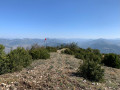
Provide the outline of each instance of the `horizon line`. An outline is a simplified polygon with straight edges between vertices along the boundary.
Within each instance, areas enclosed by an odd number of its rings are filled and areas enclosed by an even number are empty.
[[[86,40],[91,39],[120,39],[120,38],[51,38],[47,37],[43,38],[4,38],[0,37],[0,39],[7,39],[11,40],[18,39],[46,39],[44,38],[51,39],[88,39]]]

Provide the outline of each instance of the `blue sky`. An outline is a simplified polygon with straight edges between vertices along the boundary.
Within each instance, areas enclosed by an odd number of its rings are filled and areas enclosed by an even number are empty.
[[[43,38],[47,37],[52,38],[120,38],[120,0],[0,0],[0,38]]]

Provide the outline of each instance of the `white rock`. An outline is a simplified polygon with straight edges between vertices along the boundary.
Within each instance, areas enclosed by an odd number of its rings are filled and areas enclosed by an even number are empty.
[[[13,82],[10,83],[13,84]]]
[[[92,85],[95,85],[95,83],[92,83]]]
[[[99,85],[99,83],[96,84]]]
[[[83,80],[84,84],[86,81],[87,80]]]
[[[5,83],[1,83],[1,86],[6,86],[6,84]]]
[[[111,81],[108,82],[111,83]]]

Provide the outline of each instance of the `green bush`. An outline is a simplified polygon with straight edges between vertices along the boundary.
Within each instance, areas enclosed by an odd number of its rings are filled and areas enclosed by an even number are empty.
[[[97,55],[91,52],[86,51],[82,51],[78,50],[79,51],[75,52],[75,58],[81,59],[84,60],[91,60],[95,61],[99,63],[101,63],[101,61],[102,55]]]
[[[72,51],[74,52],[79,48],[77,44],[78,43],[73,43],[75,42],[68,44],[67,47],[68,48]]]
[[[69,48],[69,49],[74,51],[75,50],[79,48],[77,44],[78,43],[73,42],[72,43],[66,44],[62,44],[59,46],[57,46],[58,49]]]
[[[26,67],[31,64],[32,60],[32,57],[28,54],[30,53],[23,48],[19,47],[17,49],[13,50],[8,54],[9,60],[9,64],[10,72],[18,71],[25,67]]]
[[[96,55],[93,53],[85,53],[84,58],[86,60],[92,60],[96,62],[101,63],[101,57],[97,55]]]
[[[48,50],[43,47],[37,46],[39,47],[32,46],[32,47],[29,52],[32,57],[34,60],[37,59],[46,59],[50,58],[50,55],[48,51],[46,51]]]
[[[4,50],[6,48],[2,45],[0,45],[0,59],[5,59],[6,57]]]
[[[65,49],[67,50],[64,50],[65,55],[66,54],[73,55],[75,53],[69,49]]]
[[[93,49],[89,47],[85,50],[88,52],[93,52]]]
[[[84,60],[92,60],[101,64],[102,56],[102,55],[98,49],[94,49],[88,48],[87,49],[79,48],[76,43],[72,43],[65,46],[65,47],[69,49],[67,49],[62,53],[65,53],[71,55],[75,55],[75,59],[76,58]]]
[[[102,56],[101,55],[100,50],[96,49],[93,49],[93,53],[96,55]]]
[[[46,47],[46,49],[50,52],[57,52],[57,48],[53,47]]]
[[[0,75],[6,73],[10,72],[9,65],[9,60],[6,56],[5,52],[4,51],[5,47],[2,45],[0,45]]]
[[[32,58],[37,59],[45,59],[50,58],[50,54],[48,53],[47,49],[46,49],[43,47],[41,47],[36,44],[29,50],[30,49],[26,50],[24,48],[18,47],[17,49],[13,50],[11,50],[11,51],[7,56],[4,51],[5,47],[2,45],[0,45],[0,75],[6,73],[17,71],[23,70],[21,69],[24,68],[31,64],[32,60]]]
[[[104,69],[101,69],[100,63],[99,65],[98,63],[93,61],[94,60],[86,60],[82,63],[84,64],[80,66],[78,70],[78,73],[81,75],[85,78],[91,81],[94,81],[98,82],[103,80],[104,73]]]
[[[65,48],[65,46],[66,45],[62,44],[56,47],[58,50]]]
[[[76,58],[84,60],[84,55],[80,54],[81,53],[76,53],[75,55],[75,59]]]
[[[109,53],[111,54],[106,54],[104,57],[103,61],[104,65],[115,68],[120,68],[120,58],[117,54]]]
[[[10,71],[9,64],[10,66],[9,61],[9,59],[7,57],[4,59],[0,59],[0,75],[3,74],[11,72]]]

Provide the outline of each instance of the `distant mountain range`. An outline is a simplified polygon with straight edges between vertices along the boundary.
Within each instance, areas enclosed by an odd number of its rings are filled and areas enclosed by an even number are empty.
[[[102,52],[100,53],[113,53],[120,54],[120,40],[112,40],[102,39],[98,39],[96,40],[92,40],[82,44],[79,44],[80,47],[84,48],[88,48],[89,47],[94,49],[98,49]]]
[[[100,53],[113,53],[120,54],[120,39],[53,39],[47,38],[47,46],[58,46],[62,44],[68,44],[66,43],[76,42],[78,45],[79,46],[82,48],[86,48],[90,47],[94,49],[98,49],[102,52]],[[3,44],[6,48],[5,50],[7,53],[12,49],[10,48],[14,49],[19,46],[22,47],[27,48],[25,47],[30,47],[32,45],[37,43],[38,44],[42,46],[46,45],[45,44],[45,40],[43,39],[31,39],[27,38],[23,39],[2,39],[1,37],[0,42],[0,44]]]

